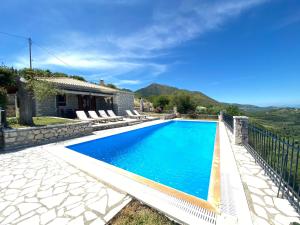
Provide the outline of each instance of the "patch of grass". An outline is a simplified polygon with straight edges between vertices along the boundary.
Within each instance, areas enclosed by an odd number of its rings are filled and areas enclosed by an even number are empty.
[[[33,117],[34,125],[37,126],[42,126],[59,124],[74,123],[78,121],[76,120],[72,120],[63,118],[45,117]],[[20,125],[18,122],[18,119],[14,117],[10,117],[12,118],[7,118],[8,126],[12,128],[23,128],[27,126]]]
[[[179,224],[172,221],[165,216],[161,214],[155,210],[147,206],[142,204],[136,200],[134,200],[128,204],[121,212],[108,223],[108,225],[179,225]]]

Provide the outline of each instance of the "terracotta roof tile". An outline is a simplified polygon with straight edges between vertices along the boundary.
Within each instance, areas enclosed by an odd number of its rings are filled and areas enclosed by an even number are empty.
[[[91,90],[99,92],[108,93],[115,93],[119,91],[117,90],[103,86],[102,86],[84,81],[81,81],[76,79],[65,77],[40,77],[42,78],[37,78],[37,79],[45,81],[50,82],[59,87],[60,88],[72,89],[81,90]]]

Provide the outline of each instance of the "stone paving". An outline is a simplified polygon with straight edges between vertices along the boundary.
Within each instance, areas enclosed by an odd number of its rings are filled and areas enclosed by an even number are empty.
[[[103,184],[95,179],[47,152],[47,150],[40,147],[36,147],[13,153],[0,154],[0,225],[10,224],[29,225],[42,225],[46,224],[53,225],[65,225],[63,224],[78,225],[84,224],[91,225],[100,225],[104,224],[109,220],[131,200],[129,196]]]
[[[254,159],[248,151],[242,146],[231,144],[236,160],[246,194],[247,199],[249,206],[253,222],[254,225],[288,225],[292,222],[300,222],[299,215],[289,203],[286,199],[277,198],[277,193],[278,189],[268,176],[264,174],[263,169],[256,163]],[[232,138],[229,131],[228,132],[229,136]]]

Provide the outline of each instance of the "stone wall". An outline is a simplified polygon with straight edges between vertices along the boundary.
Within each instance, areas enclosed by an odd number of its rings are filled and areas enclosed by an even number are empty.
[[[77,95],[71,94],[66,94],[66,105],[64,106],[58,106],[57,109],[57,116],[61,117],[71,117],[71,118],[73,117],[69,115],[67,116],[66,113],[68,109],[75,110],[79,108],[78,103],[78,99]],[[75,113],[74,111],[74,115],[75,117]],[[43,115],[46,116],[48,115]]]
[[[56,101],[56,96],[50,96],[48,97],[42,101],[35,100],[35,108],[36,116],[57,116]]]
[[[54,125],[50,125],[43,127],[36,127],[13,129],[3,129],[3,133],[4,147],[5,150],[13,149],[22,147],[33,146],[33,145],[49,143],[61,140],[77,137],[89,134],[92,132],[92,128],[91,123],[87,122],[79,122],[77,123],[64,124]]]
[[[123,116],[127,116],[125,109],[126,110],[133,110],[134,108],[134,94],[129,92],[119,92],[115,94],[113,98],[113,109],[117,115]]]

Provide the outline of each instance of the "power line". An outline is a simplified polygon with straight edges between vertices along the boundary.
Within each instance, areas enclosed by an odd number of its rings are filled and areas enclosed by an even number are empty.
[[[28,37],[23,36],[9,33],[0,31],[0,35],[1,34],[13,37],[18,38],[24,39],[28,40]]]
[[[48,49],[40,45],[35,42],[32,42],[32,44],[33,44],[41,49],[45,51],[50,55],[51,55],[61,62],[67,66],[71,67],[71,65],[70,65],[60,58],[53,53]]]
[[[1,31],[0,30],[0,34],[1,34],[13,37],[23,39],[27,39],[25,40],[29,41],[30,60],[30,69],[31,67],[31,46],[32,44],[47,52],[48,54],[53,56],[54,57],[59,61],[65,65],[71,67],[71,65],[70,65],[60,58],[55,54],[48,49],[44,47],[39,44],[37,44],[34,40],[34,43],[30,37],[27,37],[19,35],[14,34]]]

